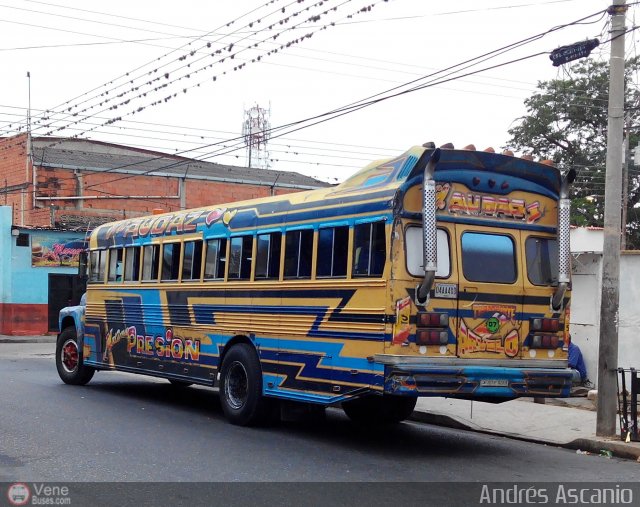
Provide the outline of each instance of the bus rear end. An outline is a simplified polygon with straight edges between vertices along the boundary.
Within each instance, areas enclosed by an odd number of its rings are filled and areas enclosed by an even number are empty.
[[[569,395],[572,373],[567,366],[569,315],[569,237],[568,179],[563,180],[558,170],[548,165],[500,154],[463,150],[426,150],[422,159],[427,165],[415,169],[399,192],[400,207],[395,221],[392,244],[393,274],[388,312],[394,316],[384,352],[374,358],[385,367],[384,393],[413,396],[445,396],[499,402],[523,396],[560,397]]]

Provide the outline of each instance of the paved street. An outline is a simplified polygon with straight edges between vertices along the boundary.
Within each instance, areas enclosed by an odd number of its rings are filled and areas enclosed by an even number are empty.
[[[36,344],[0,344],[0,481],[401,481],[636,481],[640,475],[640,463],[578,454],[574,451],[416,423],[404,423],[393,429],[365,431],[351,424],[340,410],[330,410],[324,423],[286,423],[263,429],[233,427],[224,420],[216,391],[195,387],[176,389],[164,380],[111,372],[99,372],[87,387],[66,386],[60,381],[55,370],[52,343]]]

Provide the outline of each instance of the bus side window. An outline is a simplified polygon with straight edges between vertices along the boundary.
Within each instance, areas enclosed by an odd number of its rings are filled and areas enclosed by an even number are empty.
[[[203,243],[200,239],[196,241],[189,241],[184,243],[184,250],[182,270],[182,280],[199,280],[201,271],[202,259],[202,249]]]
[[[340,227],[320,229],[318,235],[317,264],[317,277],[342,277],[346,276],[347,268],[348,244],[348,238],[349,230],[348,226],[340,226]]]
[[[162,275],[161,279],[164,281],[173,281],[178,280],[180,269],[180,263],[181,243],[165,243],[163,246]]]
[[[306,230],[288,231],[285,236],[285,259],[284,276],[287,278],[310,278],[311,274],[311,270],[313,243],[313,230],[305,229]]]
[[[118,282],[122,281],[123,259],[123,248],[115,248],[109,250],[109,258],[108,281],[111,282]]]
[[[280,255],[282,239],[282,234],[278,232],[273,233],[257,235],[257,243],[255,277],[257,279],[278,279],[280,274]]]
[[[251,259],[253,236],[241,236],[237,237],[231,238],[230,249],[230,259],[228,279],[247,280],[250,278],[251,266]]]
[[[138,281],[140,276],[140,263],[141,251],[139,247],[127,247],[125,250],[125,258],[124,281]]]
[[[143,266],[142,279],[148,281],[152,280],[153,281],[157,280],[159,269],[159,245],[147,245],[143,247]]]
[[[89,275],[89,283],[100,283],[104,281],[104,277],[106,264],[106,250],[94,250],[90,252]]]
[[[354,229],[354,241],[353,276],[365,276],[378,277],[382,275],[386,259],[385,224],[383,221],[356,225]]]
[[[227,243],[227,239],[212,239],[206,241],[206,253],[204,279],[223,279],[225,274],[226,253]]]

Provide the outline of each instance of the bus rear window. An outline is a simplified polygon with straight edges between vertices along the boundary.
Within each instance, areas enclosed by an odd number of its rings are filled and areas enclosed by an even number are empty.
[[[555,285],[558,281],[558,247],[557,240],[552,238],[528,237],[525,243],[527,268],[527,272],[529,280],[533,285]]]
[[[462,265],[464,277],[469,281],[497,283],[515,283],[517,276],[514,240],[510,237],[503,235],[467,232],[462,235]]]

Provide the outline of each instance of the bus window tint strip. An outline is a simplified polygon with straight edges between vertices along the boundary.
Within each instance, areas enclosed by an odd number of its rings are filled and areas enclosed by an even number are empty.
[[[469,281],[496,283],[515,283],[517,276],[514,239],[505,235],[467,232],[462,235],[462,265],[464,277]]]
[[[558,244],[556,239],[551,238],[529,237],[525,243],[525,253],[527,265],[527,272],[529,280],[532,284],[545,286],[558,284]]]
[[[356,225],[354,230],[353,271],[353,276],[381,276],[383,271],[386,259],[385,225],[383,221]]]

